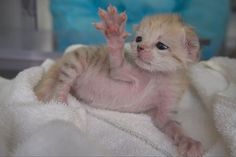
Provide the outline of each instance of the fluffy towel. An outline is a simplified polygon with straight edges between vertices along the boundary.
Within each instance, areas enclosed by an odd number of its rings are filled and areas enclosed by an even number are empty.
[[[223,137],[227,148],[230,148],[230,156],[236,156],[236,69],[236,59],[223,58],[217,57],[219,58],[214,58],[209,61],[200,63],[193,68],[192,73],[193,80],[193,84],[197,90],[199,96],[203,101],[209,112],[214,120],[216,128]],[[201,75],[201,78],[197,77]]]
[[[173,157],[178,155],[175,148],[164,134],[154,127],[149,117],[144,114],[123,113],[96,109],[92,108],[80,103],[72,96],[69,97],[69,106],[53,101],[46,104],[39,102],[33,92],[33,88],[41,78],[43,73],[50,65],[53,61],[46,61],[42,66],[34,67],[25,70],[18,74],[15,79],[11,80],[0,79],[0,98],[1,102],[0,107],[0,155],[9,155],[13,156],[24,155],[35,155],[39,156],[50,155],[80,155],[103,154],[138,156],[168,156]],[[235,88],[234,83],[236,74],[231,71],[236,65],[236,61],[224,58],[217,58],[209,61],[200,63],[193,67],[191,75],[193,88],[191,87],[184,96],[180,104],[179,115],[176,117],[182,124],[187,133],[194,138],[201,141],[206,149],[204,156],[225,156],[226,152],[224,146],[226,143],[231,150],[231,155],[236,156],[235,148],[236,144],[236,133],[235,124],[236,118],[235,109]],[[225,143],[221,139],[216,132],[215,126],[224,139]],[[91,147],[86,151],[82,151],[85,146]]]

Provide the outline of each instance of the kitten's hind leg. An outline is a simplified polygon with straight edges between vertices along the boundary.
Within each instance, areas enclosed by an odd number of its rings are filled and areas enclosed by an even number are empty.
[[[169,111],[161,108],[160,107],[158,111],[157,109],[151,112],[152,119],[155,125],[163,131],[167,136],[171,138],[172,142],[177,146],[177,150],[181,156],[186,157],[202,157],[203,153],[203,148],[200,142],[193,139],[187,136],[184,132],[182,128],[181,124],[176,121],[171,119],[170,117],[170,113],[167,112]]]
[[[36,87],[35,89],[35,93],[39,100],[45,102],[46,102],[54,98],[55,99],[61,102],[66,103],[67,103],[67,98],[71,88],[76,79],[82,72],[82,65],[80,61],[80,58],[77,57],[78,52],[71,52],[67,54],[63,57],[63,58],[54,64],[44,76],[40,82]]]
[[[49,101],[52,97],[54,87],[57,81],[59,68],[59,64],[54,64],[43,76],[39,83],[38,84],[34,89],[35,94],[37,97],[39,101],[45,102]]]
[[[82,67],[86,65],[82,65],[82,61],[83,57],[79,58],[78,55],[79,52],[75,51],[76,52],[70,52],[70,54],[66,55],[64,58],[63,62],[62,62],[59,70],[58,75],[57,81],[54,88],[54,92],[53,97],[57,100],[63,103],[67,104],[67,99],[72,87],[78,76],[80,76],[80,75],[84,69],[84,67]]]

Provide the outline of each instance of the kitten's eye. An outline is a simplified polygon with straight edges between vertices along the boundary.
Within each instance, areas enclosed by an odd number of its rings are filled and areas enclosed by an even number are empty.
[[[169,48],[169,47],[161,42],[158,42],[156,45],[156,47],[160,50],[165,50]]]
[[[136,38],[136,42],[141,42],[142,41],[142,37],[141,36],[137,36]]]

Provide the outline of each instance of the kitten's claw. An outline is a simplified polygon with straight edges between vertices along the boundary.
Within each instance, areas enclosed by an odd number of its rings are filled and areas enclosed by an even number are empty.
[[[202,157],[203,155],[203,148],[200,142],[194,140],[188,137],[184,137],[186,136],[182,137],[180,141],[177,146],[178,148],[178,152],[184,157]]]
[[[67,95],[66,95],[63,93],[57,93],[54,95],[54,99],[57,101],[66,105],[68,105],[67,99]]]
[[[117,9],[110,4],[107,9],[108,10],[108,14],[109,12],[112,16],[113,15],[117,14]]]

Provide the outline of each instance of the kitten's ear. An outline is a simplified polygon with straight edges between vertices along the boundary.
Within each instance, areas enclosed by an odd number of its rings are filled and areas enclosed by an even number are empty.
[[[193,62],[199,61],[200,57],[200,46],[199,39],[197,35],[191,27],[187,26],[184,27],[185,33],[184,42],[185,48],[186,48],[188,53],[187,56],[188,54],[188,59],[189,59]]]

